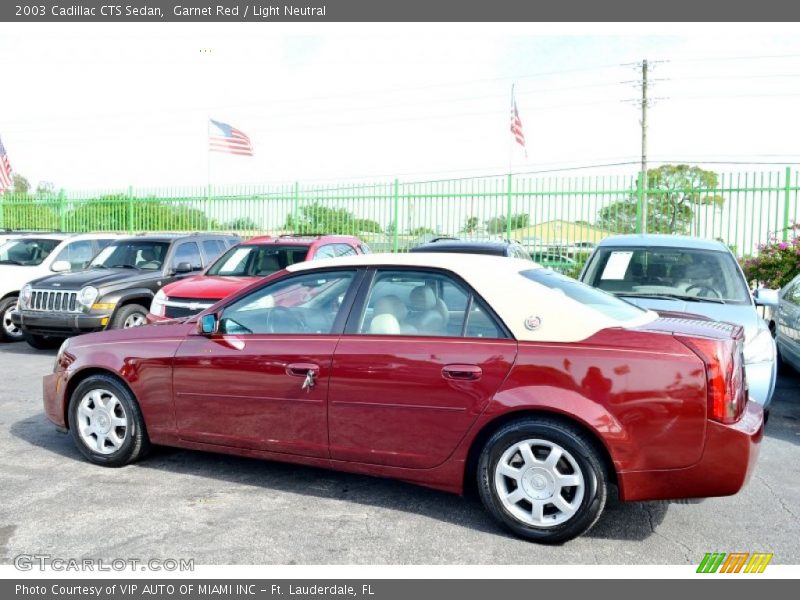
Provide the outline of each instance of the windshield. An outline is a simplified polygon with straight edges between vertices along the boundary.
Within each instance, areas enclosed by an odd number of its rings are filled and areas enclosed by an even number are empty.
[[[624,322],[640,317],[645,311],[634,305],[619,299],[614,296],[579,282],[566,276],[544,268],[539,268],[520,272],[523,276],[547,287],[561,292],[568,297],[615,320]]]
[[[262,277],[267,276],[288,266],[305,260],[308,252],[308,246],[268,245],[239,245],[231,249],[214,262],[205,274],[210,275],[244,277]]]
[[[60,244],[62,240],[54,239],[31,238],[27,237],[26,238],[16,239],[8,241],[0,246],[0,264],[7,264],[27,266],[35,266],[40,265],[55,248]]]
[[[597,250],[583,278],[585,283],[614,294],[629,297],[650,297],[703,302],[750,303],[749,290],[733,257],[729,252],[686,248],[668,247],[635,248],[631,247],[604,247]]]
[[[126,268],[146,270],[160,270],[169,249],[169,243],[139,240],[117,242],[106,247],[91,261],[89,268]]]

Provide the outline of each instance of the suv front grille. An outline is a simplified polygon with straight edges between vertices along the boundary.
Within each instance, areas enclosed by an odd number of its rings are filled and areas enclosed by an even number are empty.
[[[25,309],[38,311],[59,312],[80,312],[81,307],[78,305],[77,298],[78,291],[33,290],[28,305],[21,308]]]
[[[201,298],[171,298],[164,303],[165,317],[170,318],[178,318],[192,316],[199,313],[215,303],[217,301]]]

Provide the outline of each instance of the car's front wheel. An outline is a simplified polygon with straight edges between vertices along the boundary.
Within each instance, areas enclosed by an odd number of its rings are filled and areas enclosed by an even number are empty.
[[[602,461],[594,445],[581,430],[569,424],[549,419],[525,418],[507,424],[493,434],[483,448],[478,464],[478,485],[481,498],[485,506],[494,517],[517,535],[540,543],[558,543],[574,538],[588,531],[598,519],[605,505],[607,494],[607,475]]]
[[[129,304],[120,308],[114,316],[111,322],[110,329],[122,329],[142,326],[147,324],[146,318],[148,311],[145,307],[137,304]]]
[[[17,296],[11,296],[0,301],[0,319],[2,322],[0,328],[0,340],[7,342],[14,342],[22,340],[22,332],[20,328],[14,324],[11,317],[11,313],[16,309],[17,301]]]
[[[146,432],[143,418],[137,402],[128,389],[113,377],[106,375],[94,375],[81,382],[71,395],[68,414],[70,432],[80,452],[90,461],[103,466],[118,467],[135,461],[146,454],[150,445]]]

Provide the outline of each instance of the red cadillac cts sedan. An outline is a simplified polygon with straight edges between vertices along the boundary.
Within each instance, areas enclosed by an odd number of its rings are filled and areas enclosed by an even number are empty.
[[[417,253],[408,255],[363,255],[295,264],[234,294],[193,317],[140,328],[94,333],[65,341],[52,374],[44,378],[44,411],[57,426],[68,429],[85,458],[104,466],[121,466],[142,458],[152,443],[326,467],[403,480],[459,494],[474,481],[489,512],[517,535],[540,542],[561,542],[586,532],[600,516],[611,487],[626,501],[731,495],[742,489],[752,472],[764,430],[761,406],[748,400],[742,365],[742,329],[728,324],[659,316],[524,260],[488,256]]]

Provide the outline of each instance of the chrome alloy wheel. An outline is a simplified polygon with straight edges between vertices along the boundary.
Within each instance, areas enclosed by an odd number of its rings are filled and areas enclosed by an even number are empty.
[[[87,393],[81,400],[77,410],[77,421],[80,438],[89,449],[101,454],[110,454],[118,450],[127,438],[130,429],[127,416],[123,407],[118,398],[111,391],[104,389],[94,389]]]
[[[136,312],[129,315],[125,320],[123,324],[123,328],[129,328],[143,326],[146,322],[146,317],[144,314]]]
[[[15,310],[15,306],[11,305],[2,313],[2,327],[7,336],[13,338],[17,338],[21,337],[22,333],[19,327],[14,324],[11,318],[11,313]]]
[[[497,495],[506,511],[525,524],[537,527],[552,527],[566,522],[576,514],[584,497],[585,487],[584,477],[577,462],[567,450],[553,442],[537,439],[529,439],[515,443],[504,452],[495,468],[494,479]]]

